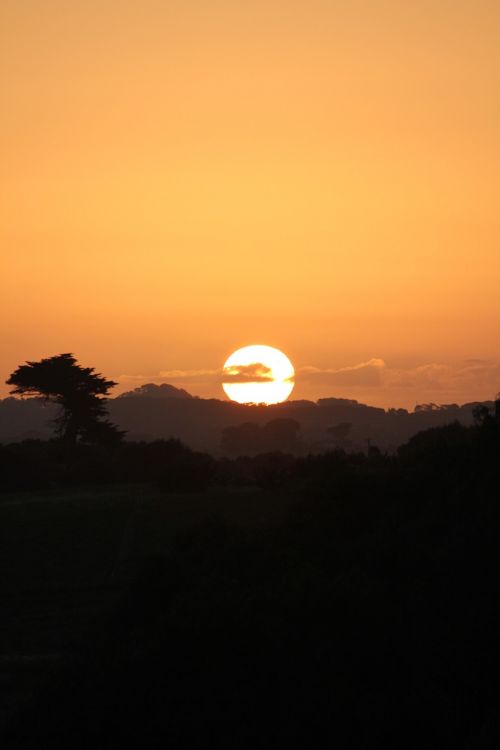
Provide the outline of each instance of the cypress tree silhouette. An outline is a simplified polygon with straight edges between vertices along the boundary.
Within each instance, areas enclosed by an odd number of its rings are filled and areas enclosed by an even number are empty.
[[[75,357],[68,352],[35,362],[28,362],[15,370],[6,382],[13,387],[10,392],[14,395],[38,397],[60,406],[60,412],[54,422],[58,436],[68,445],[75,445],[77,441],[92,443],[106,443],[118,441],[125,434],[107,419],[106,397],[109,391],[116,383],[95,372],[93,368],[85,368],[78,365]]]

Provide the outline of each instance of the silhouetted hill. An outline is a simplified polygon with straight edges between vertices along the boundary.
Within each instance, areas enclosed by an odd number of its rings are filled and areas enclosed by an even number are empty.
[[[190,399],[194,397],[184,389],[177,388],[169,384],[159,384],[149,383],[138,387],[130,391],[125,392],[116,398],[125,398],[136,397],[162,399],[170,398]]]
[[[322,452],[338,447],[348,451],[365,450],[371,445],[376,445],[383,450],[393,451],[419,431],[457,421],[465,425],[473,424],[472,413],[475,403],[460,405],[453,404],[440,407],[433,404],[422,405],[412,412],[401,409],[383,409],[366,405],[353,400],[338,398],[321,399],[316,403],[308,401],[291,401],[273,406],[247,406],[221,400],[196,398],[184,391],[165,384],[148,384],[109,401],[110,419],[127,433],[127,440],[147,440],[177,438],[196,449],[220,454],[223,430],[246,423],[263,426],[275,419],[292,419],[300,424],[299,438],[302,452]],[[53,433],[50,424],[56,413],[55,408],[38,399],[25,400],[7,398],[0,401],[0,442],[10,442],[28,438],[46,439]]]
[[[27,439],[46,439],[52,436],[53,432],[50,421],[55,418],[57,411],[54,405],[48,404],[42,399],[37,398],[23,399],[11,397],[0,399],[0,442],[5,443]]]

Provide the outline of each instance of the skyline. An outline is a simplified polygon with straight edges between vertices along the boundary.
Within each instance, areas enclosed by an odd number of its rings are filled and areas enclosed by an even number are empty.
[[[204,397],[224,398],[219,372],[228,355],[240,346],[262,343],[279,348],[289,356],[298,373],[292,398],[348,397],[379,406],[412,408],[416,402],[459,403],[493,398],[500,387],[500,255],[498,251],[500,147],[498,142],[500,57],[497,36],[500,7],[485,0],[402,2],[210,2],[54,2],[6,1],[0,9],[1,161],[0,398],[9,394],[4,381],[20,363],[67,351],[120,383],[116,394],[144,382],[169,382]]]
[[[374,358],[368,362],[342,368],[318,368],[311,366],[296,367],[295,372],[295,386],[289,400],[315,400],[326,397],[351,398],[375,406],[412,409],[418,404],[433,402],[438,404],[463,403],[470,401],[488,401],[494,399],[500,378],[500,368],[495,362],[483,360],[469,360],[456,367],[434,363],[413,367],[402,368],[390,367],[381,359]],[[187,371],[173,370],[155,374],[124,375],[118,376],[119,384],[116,389],[116,395],[148,382],[172,384],[200,397],[226,399],[222,388],[223,372],[220,368],[212,370]],[[466,396],[471,392],[478,394],[471,399]]]
[[[316,400],[329,397],[354,399],[365,404],[386,408],[405,408],[411,411],[419,404],[434,403],[441,405],[456,403],[460,405],[468,402],[493,400],[499,392],[494,390],[498,384],[500,376],[500,367],[493,361],[471,359],[462,363],[461,368],[435,364],[403,368],[390,367],[381,359],[374,358],[368,362],[336,369],[307,366],[295,368],[293,393],[286,400]],[[147,383],[170,384],[201,398],[215,398],[221,400],[229,400],[224,388],[224,367],[198,370],[172,370],[156,373],[128,375],[124,374],[111,376],[118,381],[110,397],[115,397]],[[466,394],[473,390],[480,395],[467,400]],[[4,396],[9,395],[7,386]],[[430,398],[433,393],[438,398]]]

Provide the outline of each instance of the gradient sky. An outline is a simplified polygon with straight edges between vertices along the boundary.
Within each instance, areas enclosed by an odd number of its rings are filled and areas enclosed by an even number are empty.
[[[346,396],[379,405],[412,407],[417,401],[447,402],[491,398],[500,388],[500,189],[500,5],[497,0],[219,0],[2,0],[0,7],[0,383],[0,396],[8,392],[2,383],[19,363],[66,351],[120,382],[120,391],[150,380],[180,385],[199,395],[223,397],[218,370],[232,350],[249,343],[264,343],[283,349],[299,370],[294,397]]]

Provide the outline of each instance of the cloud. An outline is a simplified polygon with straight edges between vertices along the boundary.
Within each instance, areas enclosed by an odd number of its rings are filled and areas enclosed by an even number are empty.
[[[385,379],[385,384],[390,388],[404,388],[430,390],[461,394],[465,392],[473,393],[490,391],[492,398],[500,386],[500,365],[496,363],[478,360],[469,360],[462,364],[455,365],[451,364],[431,363],[408,369],[388,368]]]
[[[157,383],[188,382],[220,382],[222,375],[222,369],[217,369],[165,370],[152,374],[133,374],[135,375],[125,374],[119,375],[117,379],[121,383],[148,383],[153,381]]]
[[[437,362],[427,363],[408,368],[390,367],[383,359],[373,358],[367,361],[347,367],[337,369],[310,367],[302,367],[298,373],[300,380],[312,386],[333,387],[379,389],[389,391],[407,391],[422,395],[435,393],[437,399],[440,393],[446,393],[448,398],[474,398],[476,393],[480,398],[489,393],[491,398],[500,390],[500,364],[488,360],[476,359],[469,359],[457,364],[445,364]]]
[[[319,384],[338,386],[377,386],[382,385],[384,372],[387,368],[386,364],[383,359],[373,358],[368,361],[351,366],[335,369],[328,368],[324,369],[309,366],[301,368],[298,372],[298,377]]]
[[[160,377],[169,381],[197,381],[201,380],[205,381],[210,380],[215,380],[220,381],[222,371],[219,367],[218,369],[205,369],[183,370],[169,370],[160,372]]]
[[[225,383],[251,383],[274,382],[271,368],[261,363],[253,363],[248,365],[234,365],[224,368],[223,373],[223,379]]]

